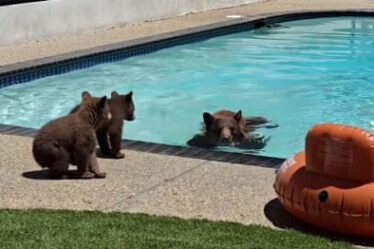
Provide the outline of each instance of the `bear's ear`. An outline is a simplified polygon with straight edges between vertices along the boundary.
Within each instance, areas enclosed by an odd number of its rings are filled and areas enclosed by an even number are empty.
[[[101,109],[103,109],[105,106],[107,99],[106,95],[105,97],[104,95],[100,100],[98,104],[98,107]]]
[[[131,91],[125,95],[125,100],[127,103],[131,103],[132,102],[132,98],[133,92]]]
[[[83,91],[81,95],[82,97],[82,101],[85,101],[91,98],[92,97],[90,93],[88,91],[84,91],[84,93]]]
[[[114,91],[112,91],[111,95],[112,99],[114,97],[118,97],[119,96],[118,92]]]
[[[214,116],[213,116],[209,113],[208,112],[204,112],[203,115],[204,122],[207,126],[208,125],[212,124],[215,120]]]
[[[235,114],[234,119],[237,120],[239,122],[241,120],[242,116],[242,111],[240,110]]]

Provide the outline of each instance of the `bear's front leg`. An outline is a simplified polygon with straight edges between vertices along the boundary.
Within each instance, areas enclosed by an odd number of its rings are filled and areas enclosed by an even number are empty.
[[[95,178],[104,178],[106,177],[106,173],[104,172],[100,172],[99,167],[99,165],[96,157],[96,153],[94,151],[91,155],[90,160],[90,164],[89,168],[91,172],[95,175]]]
[[[99,145],[101,152],[104,157],[106,156],[110,156],[111,154],[111,150],[108,141],[108,133],[105,131],[97,131],[96,134]]]
[[[91,154],[95,152],[89,152],[83,148],[79,148],[75,153],[74,160],[77,166],[77,171],[75,175],[76,178],[86,179],[90,179],[94,177],[94,175],[91,171],[90,173],[90,168]]]
[[[113,158],[120,159],[125,157],[125,154],[120,152],[122,139],[121,134],[122,133],[116,133],[112,134],[109,134],[110,138],[111,146],[112,150],[112,154]]]

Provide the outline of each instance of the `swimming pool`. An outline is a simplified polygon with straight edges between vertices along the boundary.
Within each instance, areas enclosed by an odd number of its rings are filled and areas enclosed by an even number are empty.
[[[101,64],[85,69],[35,80],[26,84],[20,84],[0,89],[0,123],[38,128],[50,119],[66,114],[80,100],[80,93],[84,90],[88,90],[95,95],[109,95],[112,90],[123,92],[134,91],[137,121],[126,123],[124,137],[130,139],[176,145],[185,145],[187,140],[200,131],[203,111],[213,112],[222,108],[235,110],[242,109],[245,115],[258,115],[266,117],[279,124],[279,128],[259,130],[264,134],[271,137],[266,147],[257,152],[262,155],[286,157],[303,148],[305,134],[312,124],[323,122],[334,122],[354,125],[370,129],[370,121],[374,119],[373,49],[374,19],[365,17],[338,17],[285,22],[279,27],[258,29],[214,38],[200,42],[168,48],[149,54],[129,58],[118,62]]]

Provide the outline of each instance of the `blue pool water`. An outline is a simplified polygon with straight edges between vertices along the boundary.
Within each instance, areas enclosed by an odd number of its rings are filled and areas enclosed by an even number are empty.
[[[279,128],[258,130],[271,138],[266,147],[257,152],[263,155],[286,157],[303,148],[305,134],[314,123],[327,122],[344,123],[370,129],[370,121],[374,119],[374,18],[345,18],[327,18],[287,22],[280,27],[265,28],[214,38],[201,42],[174,47],[112,63],[102,64],[86,69],[37,80],[24,84],[16,85],[0,89],[0,123],[10,124],[38,128],[51,119],[66,114],[80,99],[81,91],[88,90],[95,95],[109,95],[113,89],[123,93],[133,90],[136,106],[137,121],[126,123],[124,138],[177,145],[185,145],[187,140],[200,131],[203,111],[213,112],[220,109],[242,110],[245,115],[257,115],[266,117],[279,124]]]

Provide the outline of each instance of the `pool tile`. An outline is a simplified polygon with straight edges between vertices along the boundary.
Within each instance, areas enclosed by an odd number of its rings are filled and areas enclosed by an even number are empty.
[[[230,162],[235,161],[233,160],[237,160],[244,156],[244,155],[239,153],[235,153],[225,152],[224,154],[223,152],[221,156],[217,158],[217,161]]]
[[[162,151],[166,150],[165,146],[161,144],[157,145],[156,145],[148,150],[148,153],[156,153],[156,154]]]
[[[137,141],[129,140],[124,139],[124,141],[123,139],[121,144],[122,148],[121,146],[122,150],[124,148],[129,147]]]
[[[11,127],[11,128],[4,131],[2,133],[10,135],[18,135],[18,133],[20,133],[23,129],[24,128],[16,127]]]
[[[180,156],[187,157],[191,157],[192,154],[196,153],[196,149],[193,147],[188,147],[184,150],[179,152],[178,155]]]
[[[264,167],[273,168],[279,168],[281,164],[286,160],[284,159],[277,158],[273,158],[261,164],[260,166]]]
[[[7,132],[7,131],[12,129],[14,127],[12,126],[0,124],[0,133],[4,133]]]
[[[238,158],[231,161],[233,163],[241,164],[254,165],[260,165],[264,163],[265,163],[264,159],[260,157],[252,155],[243,155],[242,157],[238,157]],[[267,159],[266,161],[268,161]]]
[[[37,132],[32,129],[24,128],[20,128],[19,130],[18,128],[16,135],[23,136],[33,136],[35,134],[37,134],[35,133]]]
[[[210,160],[206,158],[210,157],[209,156],[214,154],[216,152],[213,150],[203,148],[193,154],[193,157],[206,160]]]
[[[160,152],[159,153],[159,154],[170,155],[179,155],[177,156],[181,155],[179,153],[183,151],[185,149],[184,147],[176,146],[165,146],[168,147],[164,150]]]
[[[126,147],[127,149],[136,150],[137,150],[143,146],[144,146],[144,143],[139,141],[137,141],[131,144]]]
[[[136,150],[144,152],[148,152],[149,151],[156,146],[158,146],[152,143],[145,143],[147,142],[143,143],[144,144],[136,149]]]
[[[152,144],[154,145],[150,147],[147,151],[149,153],[157,153],[162,150],[164,150],[162,146],[161,148],[161,144]]]

